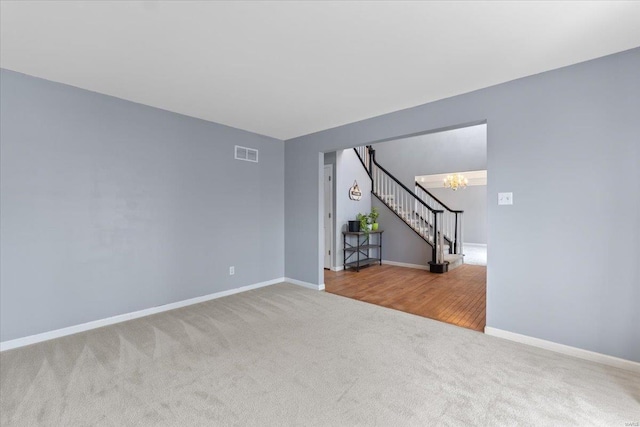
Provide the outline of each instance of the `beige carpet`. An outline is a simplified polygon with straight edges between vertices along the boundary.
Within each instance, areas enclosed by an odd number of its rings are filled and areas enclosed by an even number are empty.
[[[640,421],[640,375],[536,349],[412,315],[287,284],[280,284],[137,320],[2,353],[0,357],[0,404],[2,425],[81,426],[170,425],[179,426],[218,425],[320,425],[324,426],[365,425],[397,426],[456,425],[498,426],[503,425],[604,425],[619,426]]]

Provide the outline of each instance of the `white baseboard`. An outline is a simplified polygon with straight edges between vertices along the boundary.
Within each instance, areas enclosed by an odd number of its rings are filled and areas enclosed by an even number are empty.
[[[418,269],[425,270],[429,270],[429,266],[425,265],[411,264],[386,260],[382,260],[382,264],[384,264],[402,267]]]
[[[517,342],[541,348],[559,353],[602,364],[635,372],[640,373],[640,363],[603,354],[566,345],[515,333],[487,326],[484,330],[485,334]]]
[[[85,323],[16,339],[0,342],[0,352],[53,339],[130,320],[199,303],[251,290],[284,282],[286,278],[283,277],[267,281],[197,297],[172,303],[114,316]]]
[[[344,266],[338,266],[336,267],[331,267],[331,269],[329,270],[336,272],[344,270]]]
[[[324,283],[319,285],[313,284],[309,282],[302,281],[295,279],[285,277],[283,281],[287,282],[314,290],[322,291],[326,288]]]
[[[463,242],[463,247],[465,246],[482,247],[486,248],[487,246],[487,244],[477,243],[471,243]]]

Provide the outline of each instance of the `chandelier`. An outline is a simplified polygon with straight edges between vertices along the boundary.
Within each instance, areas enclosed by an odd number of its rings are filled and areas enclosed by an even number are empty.
[[[452,175],[448,175],[444,180],[444,187],[449,188],[455,191],[459,188],[466,188],[469,180],[460,174],[454,174]]]

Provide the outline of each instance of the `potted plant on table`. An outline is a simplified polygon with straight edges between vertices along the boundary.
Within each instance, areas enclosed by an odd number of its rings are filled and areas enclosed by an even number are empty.
[[[377,221],[379,214],[378,210],[376,207],[372,207],[371,212],[369,215],[370,222],[372,226],[371,230],[374,231],[378,230],[379,225]]]
[[[360,213],[358,213],[356,217],[360,224],[360,232],[365,232],[363,233],[367,234],[371,231],[372,225],[369,221],[370,221],[369,215]]]
[[[377,207],[373,207],[370,213],[366,214],[358,213],[356,218],[359,223],[360,227],[360,231],[367,234],[371,231],[376,231],[380,225],[377,222],[377,218],[379,217],[379,213]]]

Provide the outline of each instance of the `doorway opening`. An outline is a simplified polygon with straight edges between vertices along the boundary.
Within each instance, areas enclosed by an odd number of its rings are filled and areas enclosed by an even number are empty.
[[[450,323],[483,332],[486,321],[487,183],[487,124],[480,124],[393,140],[325,154],[325,161],[333,159],[335,181],[334,186],[335,201],[334,230],[331,252],[334,256],[331,271],[325,270],[325,291]],[[379,213],[379,230],[384,231],[383,247],[366,248],[362,255],[367,261],[379,257],[382,265],[373,263],[365,268],[352,269],[344,259],[344,233],[348,231],[348,221],[356,220],[356,215],[369,213],[375,208]],[[467,188],[445,188],[441,175],[466,174]],[[363,198],[356,202],[347,203],[346,198],[354,182],[362,191]],[[441,266],[434,270],[434,262]],[[441,179],[436,186],[435,177]]]

